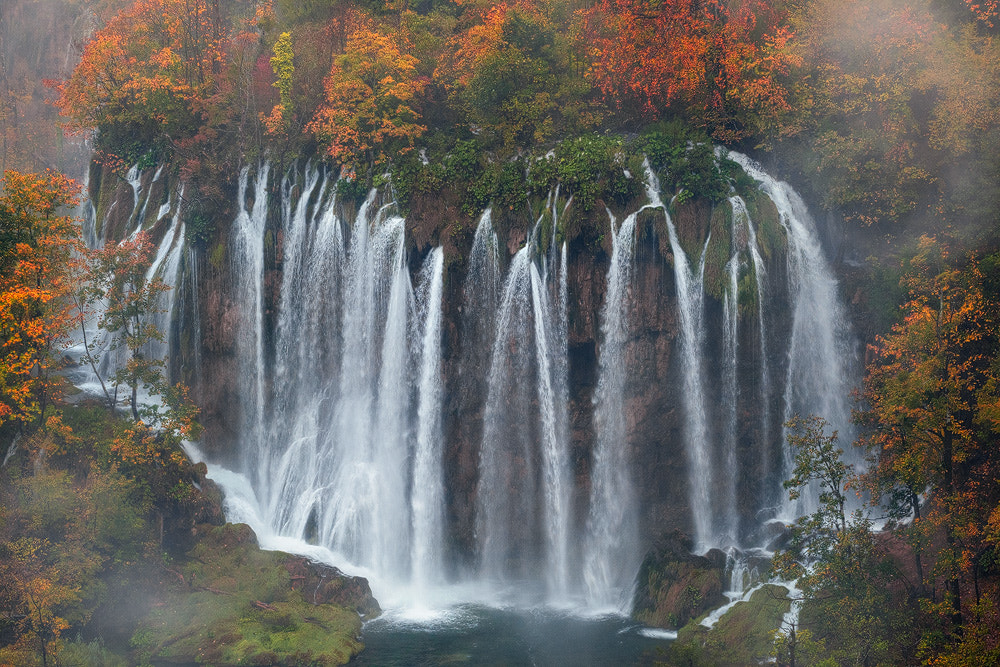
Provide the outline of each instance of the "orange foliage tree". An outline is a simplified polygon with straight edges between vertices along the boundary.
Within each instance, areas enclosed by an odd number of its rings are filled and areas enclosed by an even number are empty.
[[[390,147],[402,151],[410,150],[415,140],[427,129],[420,123],[419,98],[427,82],[417,74],[418,59],[409,54],[410,46],[405,34],[377,28],[368,18],[358,14],[352,22],[344,53],[336,57],[325,83],[325,98],[308,129],[322,144],[328,157],[354,168],[362,156],[370,164],[386,161]]]
[[[799,59],[785,48],[791,35],[781,14],[772,10],[769,3],[751,0],[731,6],[712,0],[666,0],[658,3],[645,0],[604,0],[581,12],[580,48],[588,55],[588,76],[612,104],[625,112],[636,111],[645,120],[655,120],[668,113],[680,114],[722,141],[735,141],[777,128],[778,118],[789,110],[787,89],[783,81]]]
[[[946,546],[936,559],[936,574],[947,582],[947,611],[955,631],[962,632],[962,576],[977,574],[978,560],[987,546],[987,520],[1000,501],[995,485],[1000,457],[993,444],[1000,427],[992,411],[997,403],[1000,302],[985,293],[983,275],[974,259],[960,270],[952,266],[946,250],[933,239],[921,237],[919,250],[905,279],[910,295],[903,307],[904,319],[887,335],[879,339],[874,362],[869,365],[864,394],[867,407],[861,416],[869,431],[865,441],[875,457],[875,465],[868,475],[878,495],[887,499],[890,512],[896,519],[913,517],[905,534],[913,548],[919,577],[924,577],[921,555],[933,534],[943,534]],[[923,593],[923,580],[917,588]]]
[[[0,198],[0,426],[7,422],[43,425],[46,407],[59,392],[63,380],[53,373],[59,363],[59,353],[77,319],[71,295],[83,270],[75,255],[79,247],[79,230],[70,217],[60,214],[61,209],[76,203],[77,188],[71,180],[52,172],[41,174],[23,174],[9,170],[4,176]]]
[[[122,139],[128,134],[147,140],[162,134],[175,141],[188,137],[196,132],[207,119],[210,103],[216,93],[223,73],[226,32],[223,27],[219,0],[139,0],[116,15],[86,46],[81,61],[68,81],[60,86],[59,106],[73,128],[87,130],[94,128]]]

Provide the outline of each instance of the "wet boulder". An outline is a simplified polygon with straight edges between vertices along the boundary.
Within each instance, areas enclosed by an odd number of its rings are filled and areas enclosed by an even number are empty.
[[[692,554],[693,542],[688,536],[676,531],[662,537],[647,554],[639,570],[633,613],[635,619],[649,626],[673,629],[677,629],[710,610],[726,603],[727,599],[723,593],[725,589],[725,558],[711,557]]]

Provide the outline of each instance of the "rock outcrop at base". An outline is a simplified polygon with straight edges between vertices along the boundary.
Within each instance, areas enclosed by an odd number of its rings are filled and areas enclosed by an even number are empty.
[[[716,550],[709,552],[708,556],[701,556],[691,553],[693,544],[689,537],[678,532],[673,532],[663,538],[646,556],[639,571],[633,613],[635,619],[649,626],[678,629],[712,609],[725,604],[727,600],[723,593],[725,586],[725,554]]]
[[[237,665],[256,664],[281,665],[345,665],[364,648],[360,638],[362,619],[376,617],[381,611],[365,579],[347,576],[335,569],[284,553],[260,550],[253,531],[244,524],[202,525],[195,527],[196,539],[190,551],[167,571],[174,577],[161,588],[161,599],[154,601],[150,612],[140,623],[130,642],[140,663]]]

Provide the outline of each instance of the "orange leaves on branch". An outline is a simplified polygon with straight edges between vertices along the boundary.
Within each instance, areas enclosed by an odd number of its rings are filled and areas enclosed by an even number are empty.
[[[670,0],[654,3],[641,0],[604,0],[581,12],[580,45],[589,56],[588,76],[609,100],[622,110],[634,110],[647,119],[656,119],[668,112],[686,114],[693,123],[706,128],[719,140],[734,141],[777,128],[777,118],[789,109],[788,92],[783,81],[799,60],[787,47],[791,34],[782,17],[766,2],[748,2],[728,6],[716,1]]]
[[[918,251],[901,283],[910,291],[903,307],[903,320],[878,341],[875,360],[868,365],[864,396],[867,408],[859,415],[869,431],[864,440],[875,458],[875,466],[867,475],[877,493],[890,501],[889,508],[897,517],[917,516],[910,533],[921,530],[916,542],[926,542],[929,529],[942,529],[949,547],[938,555],[938,567],[950,579],[953,608],[958,616],[959,574],[970,570],[989,533],[981,528],[1000,499],[995,486],[1000,457],[992,443],[997,431],[992,421],[1000,363],[1000,304],[983,290],[984,276],[974,257],[957,269],[940,243],[926,236],[920,239]]]
[[[590,63],[588,73],[599,89],[620,107],[637,105],[643,116],[656,118],[670,106],[690,99],[706,87],[707,62],[712,22],[709,7],[719,10],[717,3],[699,3],[692,0],[672,0],[654,4],[638,0],[603,0],[582,13],[584,21],[581,39],[586,45]]]
[[[152,121],[165,125],[166,132],[186,134],[199,118],[205,102],[214,92],[216,80],[222,72],[225,42],[218,14],[218,4],[203,0],[139,0],[121,12],[93,37],[85,49],[82,59],[70,79],[62,86],[58,105],[76,129],[105,128],[118,124],[129,123],[143,126]]]
[[[995,28],[997,20],[1000,15],[1000,2],[997,0],[965,0],[970,10],[976,19],[985,25],[990,28]]]
[[[50,373],[59,360],[58,352],[76,322],[76,313],[71,296],[83,268],[75,255],[80,247],[78,228],[69,217],[60,215],[60,209],[75,204],[77,188],[73,181],[53,172],[42,174],[23,174],[9,170],[4,176],[0,206],[0,425],[9,419],[25,423],[37,420],[40,426],[45,406],[58,391],[62,380]]]

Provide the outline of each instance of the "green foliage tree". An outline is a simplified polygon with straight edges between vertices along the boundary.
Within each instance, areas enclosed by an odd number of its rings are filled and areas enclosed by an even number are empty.
[[[117,403],[118,386],[125,385],[130,389],[130,396],[127,400],[134,420],[138,422],[141,415],[149,415],[156,408],[139,405],[139,389],[144,388],[152,394],[161,395],[166,391],[163,373],[163,361],[146,353],[151,342],[163,340],[163,334],[152,319],[159,310],[159,298],[168,288],[158,276],[147,277],[147,272],[154,248],[145,233],[141,233],[118,244],[109,244],[95,254],[87,295],[91,300],[105,303],[99,324],[111,337],[109,351],[123,350],[127,356],[126,364],[118,368],[111,379],[115,395],[109,399],[112,407]]]
[[[803,597],[799,624],[811,633],[805,636],[784,635],[777,648],[781,664],[796,654],[789,652],[799,641],[797,664],[802,664],[809,642],[822,642],[834,664],[849,665],[883,664],[892,660],[907,643],[904,632],[908,619],[891,596],[890,585],[896,575],[894,568],[879,546],[864,510],[848,511],[848,491],[858,487],[858,478],[852,465],[844,463],[836,432],[827,434],[827,423],[818,417],[796,418],[788,421],[788,442],[795,452],[795,465],[791,478],[784,483],[791,501],[801,499],[805,493],[818,493],[818,505],[815,511],[798,519],[793,527],[790,546],[775,557],[775,570],[784,577],[797,580]]]
[[[274,56],[270,59],[270,63],[276,77],[274,86],[280,92],[280,103],[274,107],[271,114],[265,121],[268,131],[274,134],[288,130],[289,120],[293,112],[292,89],[293,77],[295,69],[291,33],[283,32],[279,37],[273,48]]]

